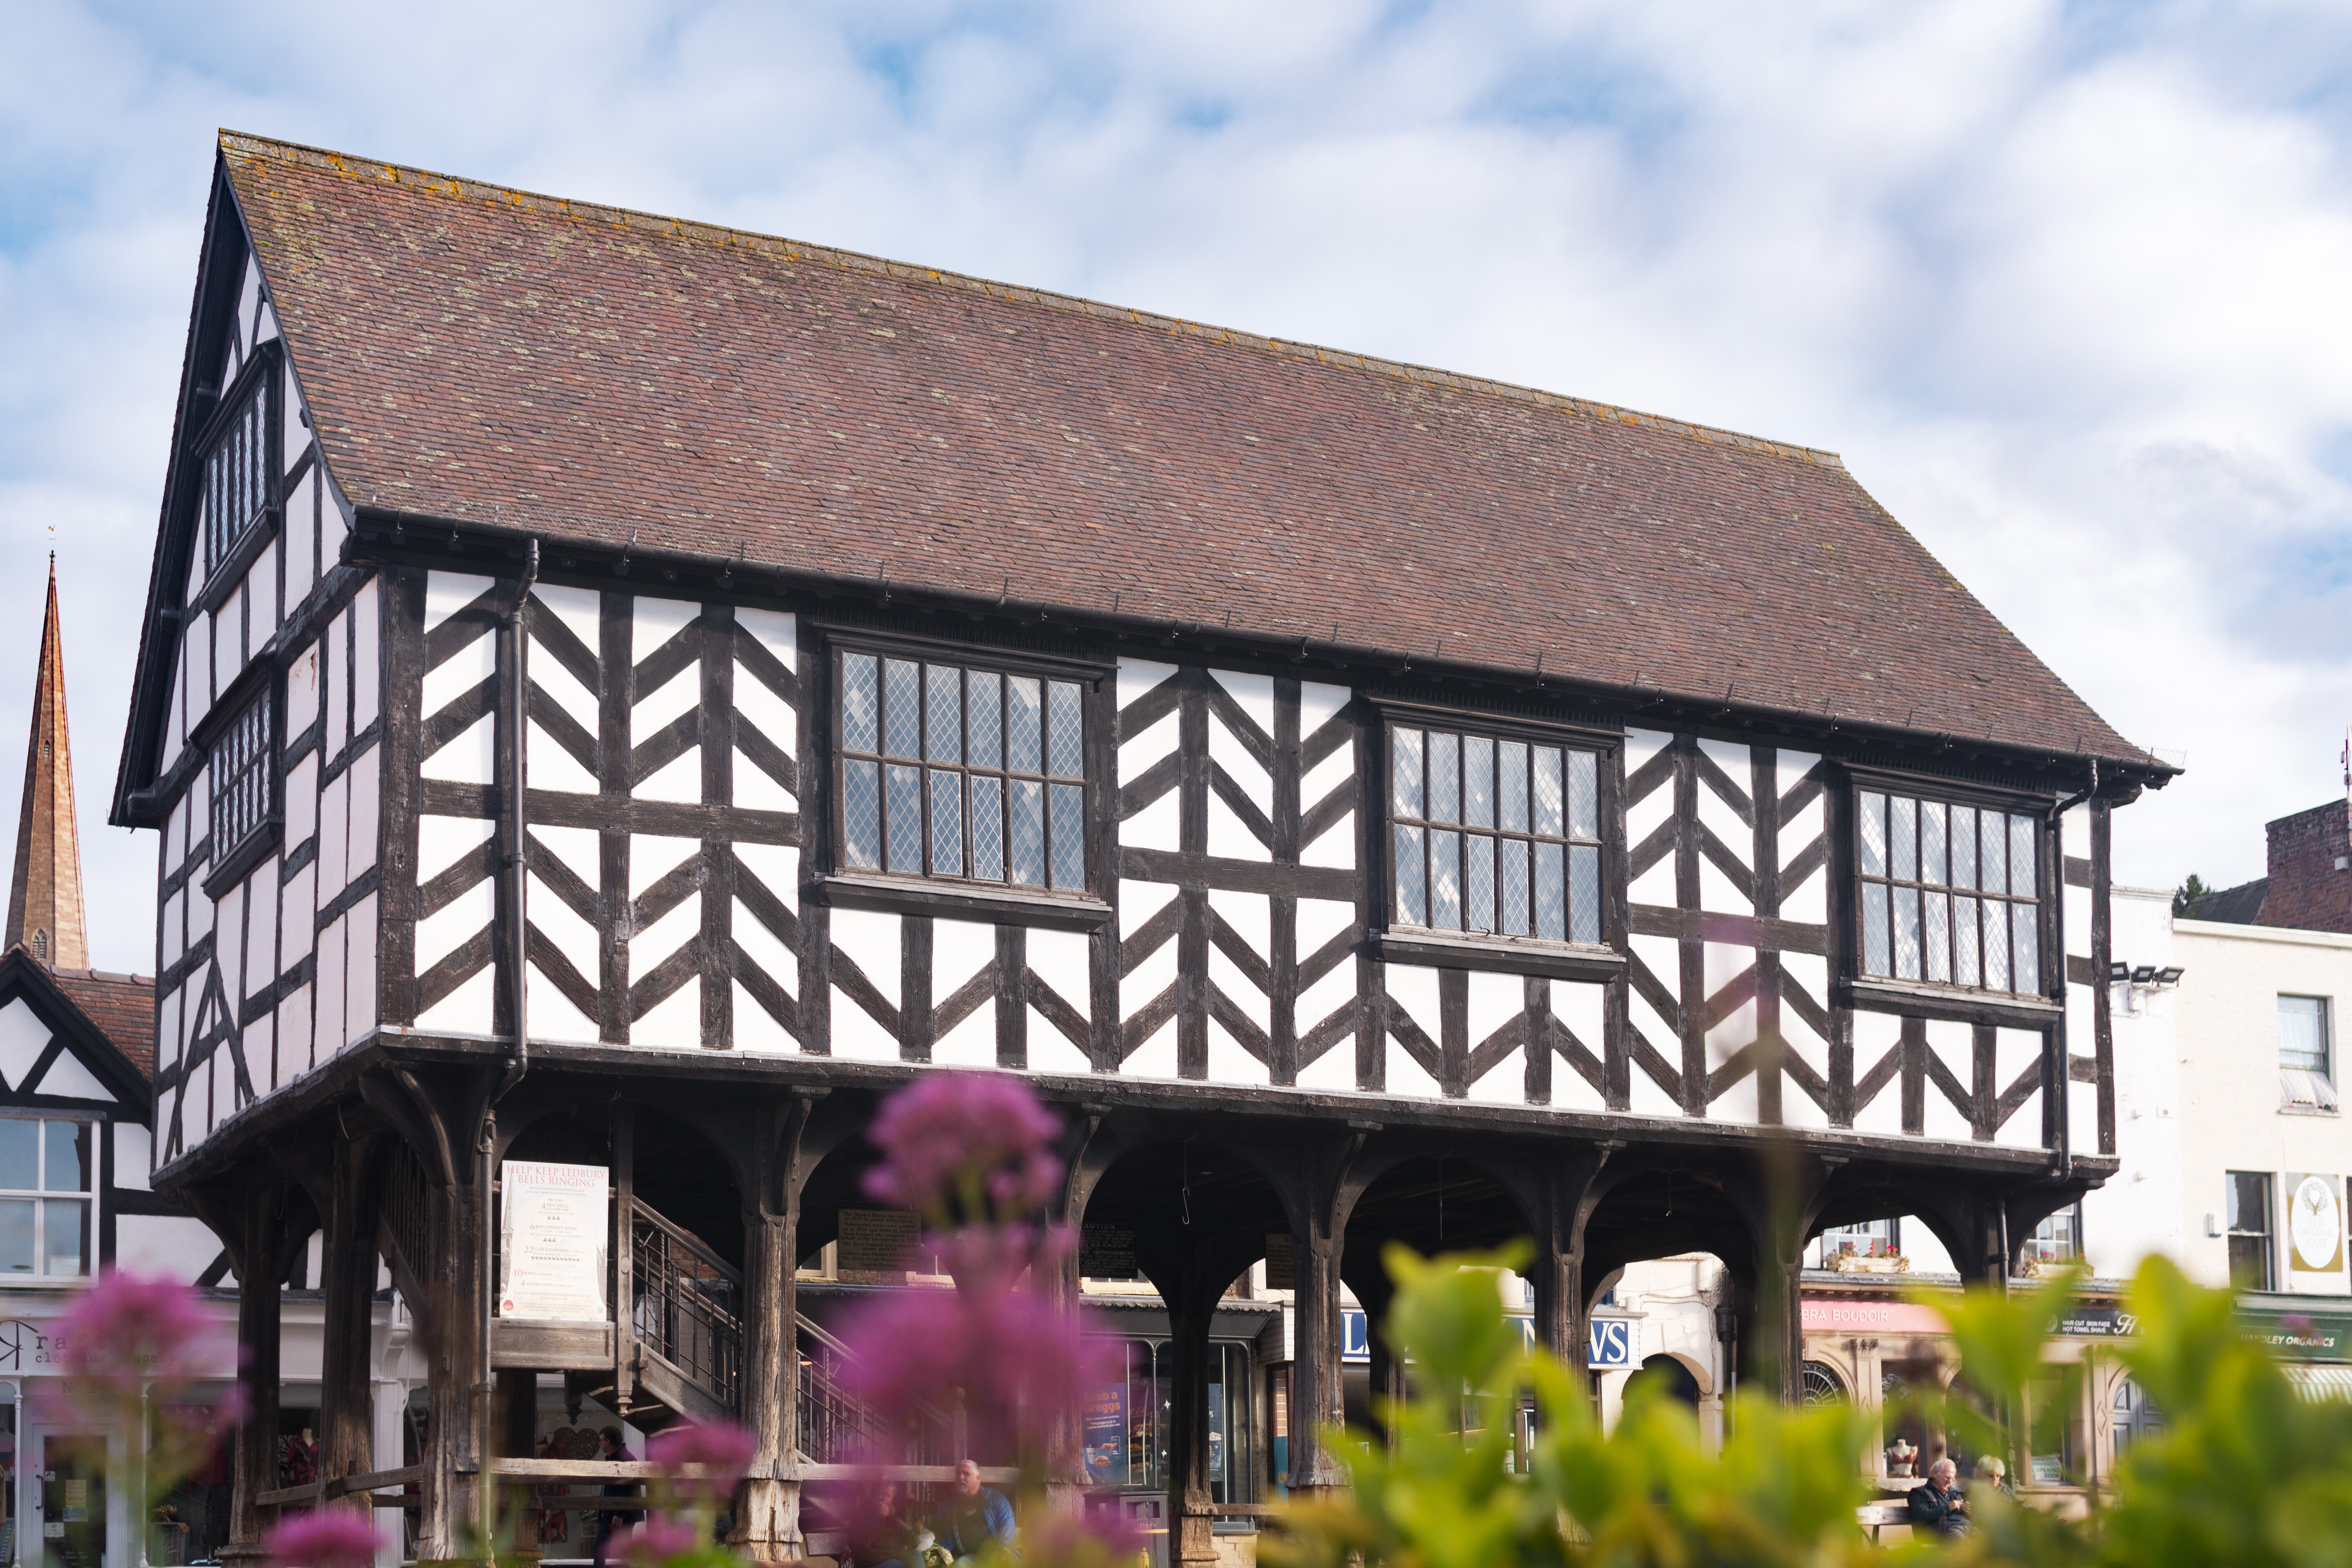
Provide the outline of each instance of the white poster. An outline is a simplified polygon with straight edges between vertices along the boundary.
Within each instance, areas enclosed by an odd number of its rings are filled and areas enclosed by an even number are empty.
[[[2330,1175],[2289,1173],[2285,1179],[2289,1290],[2339,1295],[2344,1291],[2346,1218],[2339,1182]]]
[[[501,1276],[499,1312],[501,1318],[607,1321],[606,1286],[610,1174],[604,1167],[509,1160],[502,1165]]]

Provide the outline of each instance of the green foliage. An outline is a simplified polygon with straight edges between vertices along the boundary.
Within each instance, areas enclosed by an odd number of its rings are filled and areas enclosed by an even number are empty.
[[[1382,1411],[1390,1438],[1350,1431],[1331,1439],[1352,1458],[1354,1491],[1339,1501],[1299,1504],[1262,1552],[1277,1568],[1339,1568],[1352,1557],[1394,1568],[1729,1568],[1729,1564],[1822,1568],[1925,1562],[2047,1568],[2352,1567],[2352,1404],[2302,1401],[2269,1353],[2235,1326],[2229,1293],[2195,1288],[2162,1259],[2144,1266],[2130,1295],[2140,1334],[2122,1357],[2170,1424],[2135,1446],[2092,1518],[2071,1522],[1978,1487],[1970,1500],[1978,1529],[1965,1539],[1878,1545],[1864,1539],[1855,1510],[1873,1492],[1861,1467],[1879,1440],[1879,1415],[1840,1404],[1795,1409],[1743,1391],[1720,1456],[1706,1455],[1691,1412],[1637,1379],[1615,1431],[1600,1433],[1580,1372],[1526,1350],[1502,1309],[1491,1271],[1522,1265],[1525,1248],[1424,1259],[1392,1246],[1386,1260],[1399,1289],[1383,1334],[1414,1365],[1414,1396]],[[2043,1344],[2078,1285],[2070,1274],[2029,1295],[1937,1296],[1967,1373],[1969,1393],[1943,1399],[1930,1413],[1983,1452],[2014,1452],[2002,1419],[2032,1407],[2051,1376]],[[1515,1470],[1512,1430],[1477,1413],[1512,1411],[1531,1393],[1539,1424],[1523,1473]]]

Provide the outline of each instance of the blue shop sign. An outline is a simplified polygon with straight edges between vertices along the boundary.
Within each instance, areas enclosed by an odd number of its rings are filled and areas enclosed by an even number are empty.
[[[1636,1364],[1636,1327],[1633,1320],[1622,1318],[1593,1318],[1589,1325],[1588,1368],[1593,1370],[1629,1370]]]

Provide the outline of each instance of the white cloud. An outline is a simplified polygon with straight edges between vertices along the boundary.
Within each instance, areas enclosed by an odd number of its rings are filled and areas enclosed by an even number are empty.
[[[2327,7],[2074,9],[2036,1],[1764,10],[1708,5],[415,5],[336,11],[259,2],[176,13],[37,1],[16,9],[0,86],[0,538],[19,567],[0,584],[0,734],[22,733],[47,530],[57,526],[99,961],[152,964],[152,843],[104,829],[216,125],[226,124],[556,192],[742,225],[1528,383],[1831,447],[2009,624],[2128,735],[2189,753],[2189,776],[2122,819],[2121,874],[2146,883],[2258,874],[2262,821],[2326,796],[2346,704],[2345,611],[2352,608],[2352,322],[2345,21]]]

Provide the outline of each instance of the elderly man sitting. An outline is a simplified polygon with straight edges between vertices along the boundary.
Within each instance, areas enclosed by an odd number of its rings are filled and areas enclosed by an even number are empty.
[[[1915,1529],[1931,1530],[1946,1536],[1966,1535],[1971,1527],[1966,1500],[1956,1489],[1957,1465],[1948,1458],[1932,1464],[1924,1485],[1910,1490],[1906,1502],[1908,1520]]]
[[[982,1486],[979,1466],[973,1459],[964,1458],[954,1468],[953,1492],[933,1520],[938,1549],[943,1549],[951,1560],[959,1562],[980,1553],[992,1542],[1011,1548],[1016,1530],[1013,1506],[1002,1492]]]

